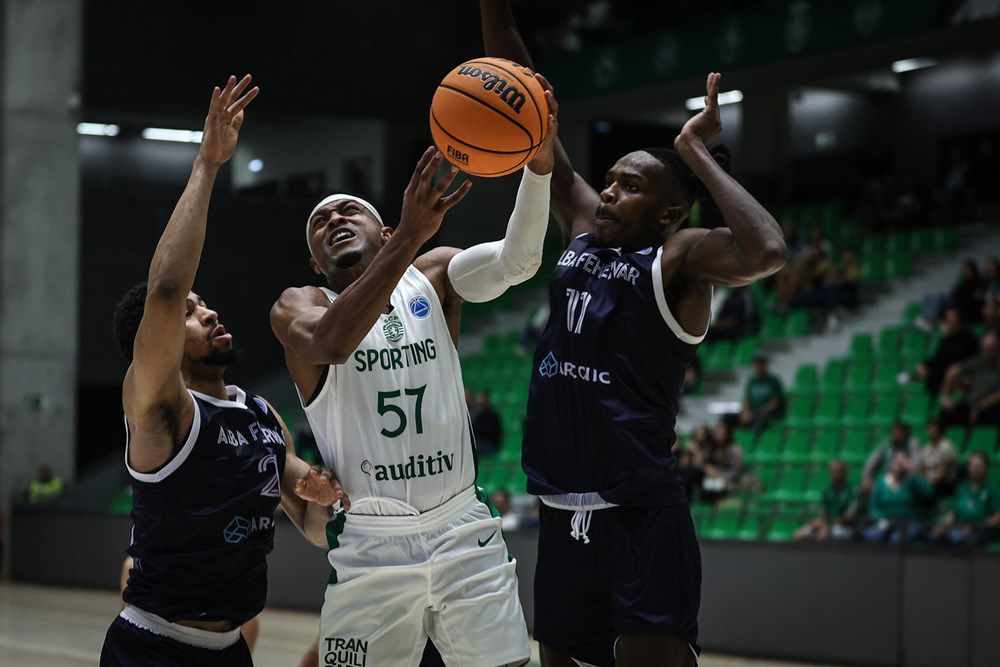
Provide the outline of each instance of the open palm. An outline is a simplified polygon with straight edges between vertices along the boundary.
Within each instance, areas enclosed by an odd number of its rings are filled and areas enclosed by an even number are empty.
[[[218,166],[231,159],[237,143],[239,131],[244,119],[244,110],[260,91],[256,86],[243,94],[252,79],[248,73],[238,82],[235,76],[231,76],[223,90],[216,86],[213,91],[209,112],[206,118],[199,156],[202,161],[210,165]]]
[[[722,125],[718,99],[721,74],[717,73],[710,73],[707,78],[706,87],[705,105],[703,110],[688,120],[682,129],[681,134],[693,135],[706,144],[717,137],[722,132]]]

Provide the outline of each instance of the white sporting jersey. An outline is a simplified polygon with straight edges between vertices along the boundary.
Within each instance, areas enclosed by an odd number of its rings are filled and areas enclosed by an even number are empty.
[[[391,313],[382,314],[346,363],[330,366],[321,390],[304,409],[325,464],[335,471],[352,503],[351,514],[407,515],[434,509],[473,485],[475,476],[473,441],[460,364],[437,293],[424,275],[411,264],[391,294]],[[338,294],[322,288],[332,303]]]

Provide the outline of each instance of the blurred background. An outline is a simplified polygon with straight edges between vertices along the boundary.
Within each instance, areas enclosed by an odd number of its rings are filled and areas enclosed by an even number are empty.
[[[791,258],[780,274],[747,288],[715,291],[711,331],[686,382],[677,447],[704,556],[703,645],[714,653],[842,664],[983,665],[1000,663],[1000,451],[996,440],[1000,418],[1000,262],[1000,3],[996,0],[690,0],[642,3],[620,0],[513,0],[515,15],[539,69],[553,82],[560,105],[560,135],[577,170],[594,186],[620,155],[644,146],[667,145],[700,104],[707,71],[722,71],[722,141],[733,151],[733,174],[773,212],[785,231]],[[265,395],[282,411],[305,457],[318,458],[266,316],[284,287],[315,282],[301,235],[303,216],[327,192],[348,189],[374,201],[389,224],[398,219],[402,190],[430,137],[426,115],[436,84],[451,66],[482,53],[477,3],[469,1],[136,3],[117,0],[2,0],[0,115],[0,569],[14,582],[114,590],[128,538],[130,500],[124,467],[120,385],[126,366],[111,335],[112,309],[128,288],[144,279],[155,244],[187,179],[211,89],[231,74],[251,73],[262,91],[247,117],[236,155],[216,185],[197,286],[247,354],[226,378]],[[465,306],[459,349],[480,451],[479,483],[497,498],[519,568],[529,622],[536,512],[518,462],[534,342],[547,318],[546,282],[562,247],[553,225],[541,272],[494,302]],[[320,605],[326,562],[282,523],[271,563],[271,604],[314,612]],[[518,179],[477,180],[430,245],[465,245],[502,236]],[[710,205],[700,205],[689,223],[707,228],[724,224]],[[0,656],[16,642],[9,617],[0,627]],[[98,649],[110,614],[94,625]]]

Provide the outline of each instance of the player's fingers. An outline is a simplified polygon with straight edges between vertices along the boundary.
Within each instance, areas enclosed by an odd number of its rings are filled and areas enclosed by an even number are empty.
[[[558,116],[558,110],[559,108],[558,103],[553,94],[550,90],[546,90],[544,94],[549,108],[549,110],[552,115]]]
[[[466,180],[451,194],[445,197],[440,200],[440,210],[447,211],[461,201],[468,193],[472,186],[472,180]]]
[[[232,118],[231,125],[236,131],[239,131],[245,119],[243,111],[240,111]]]
[[[554,93],[554,88],[544,75],[536,72],[535,75],[536,80],[540,83],[544,90],[550,91]]]
[[[251,80],[251,74],[247,74],[241,79],[240,79],[230,92],[226,102],[227,109],[232,104],[234,100],[238,99],[239,97],[249,84]]]
[[[258,95],[260,91],[259,87],[256,86],[251,89],[242,97],[228,107],[228,112],[235,114],[245,109],[254,98]]]
[[[228,100],[231,94],[231,93],[237,82],[235,75],[230,75],[225,86],[222,91],[221,95],[222,105],[224,107],[228,105]]]
[[[427,188],[431,184],[433,176],[437,170],[442,158],[441,152],[435,149],[432,156],[425,166],[420,177],[420,186]]]
[[[424,168],[431,157],[436,150],[435,146],[430,146],[423,154],[417,164],[411,177],[411,180],[409,184],[409,189],[415,189],[417,186]]]
[[[444,194],[457,176],[458,170],[455,166],[451,166],[445,175],[436,185],[434,189],[434,196],[439,197]]]
[[[210,114],[217,112],[220,106],[221,96],[221,91],[220,87],[216,86],[213,89],[210,105]]]

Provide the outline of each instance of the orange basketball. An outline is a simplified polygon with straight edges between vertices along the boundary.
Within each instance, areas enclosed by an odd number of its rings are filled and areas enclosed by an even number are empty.
[[[449,72],[438,87],[432,101],[430,113],[430,125],[434,142],[447,160],[468,174],[486,177],[498,177],[518,170],[533,158],[547,132],[548,109],[543,90],[530,69],[504,59],[483,57],[463,63]]]

